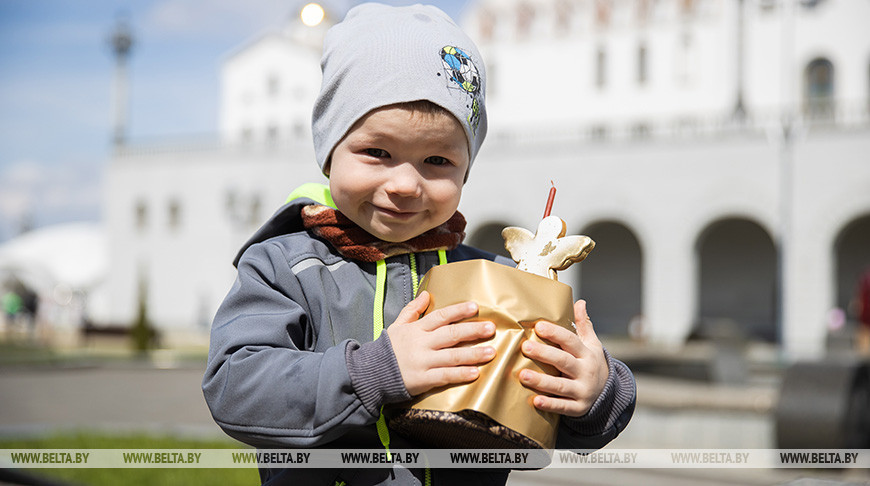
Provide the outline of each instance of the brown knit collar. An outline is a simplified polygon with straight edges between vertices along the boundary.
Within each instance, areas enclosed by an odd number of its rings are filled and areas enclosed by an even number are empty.
[[[345,257],[368,262],[375,262],[395,255],[438,250],[453,250],[464,240],[466,221],[462,214],[457,211],[447,222],[407,241],[395,243],[381,240],[367,232],[337,210],[326,206],[314,204],[303,207],[301,212],[304,227],[317,236],[327,241]]]

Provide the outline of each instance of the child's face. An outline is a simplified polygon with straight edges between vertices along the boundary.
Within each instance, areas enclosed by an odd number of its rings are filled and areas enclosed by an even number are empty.
[[[455,213],[459,203],[464,179],[469,166],[469,150],[464,130],[457,120],[449,114],[420,112],[402,106],[392,106],[374,110],[359,120],[333,150],[329,172],[331,193],[338,210],[368,232],[384,241],[397,242],[408,240],[444,223]]]

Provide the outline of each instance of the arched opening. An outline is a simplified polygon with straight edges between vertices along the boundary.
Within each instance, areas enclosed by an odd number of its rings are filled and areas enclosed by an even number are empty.
[[[836,262],[836,301],[835,305],[846,312],[847,318],[853,321],[857,321],[855,300],[858,282],[863,272],[870,271],[870,214],[854,220],[845,226],[837,237],[834,250]]]
[[[477,248],[510,258],[510,255],[504,247],[504,240],[501,235],[502,229],[511,224],[501,222],[487,223],[477,228],[469,234],[466,243],[471,246]]]
[[[638,322],[642,311],[642,256],[639,243],[633,232],[621,223],[608,221],[596,223],[587,227],[582,233],[590,237],[596,242],[596,247],[581,264],[574,297],[585,299],[597,333],[601,335],[628,336],[631,322]]]
[[[696,247],[696,252],[699,264],[699,297],[698,314],[693,335],[697,337],[720,335],[724,332],[736,332],[743,336],[773,342],[777,340],[777,259],[775,245],[767,231],[753,221],[735,218],[721,220],[710,224],[699,236]]]
[[[833,118],[835,113],[834,98],[834,66],[828,59],[818,58],[810,62],[805,69],[804,94],[804,111],[807,118],[825,120]]]

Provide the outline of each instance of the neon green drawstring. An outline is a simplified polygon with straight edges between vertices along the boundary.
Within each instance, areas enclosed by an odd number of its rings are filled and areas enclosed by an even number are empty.
[[[376,264],[376,286],[373,309],[373,337],[376,341],[381,334],[384,328],[384,317],[383,315],[386,283],[386,260],[379,260]],[[379,438],[387,453],[387,459],[391,461],[391,456],[389,448],[390,438],[382,406],[376,425]]]
[[[380,336],[384,328],[384,309],[387,269],[385,260],[380,260],[376,262],[376,284],[373,309],[373,338],[376,339]],[[390,436],[386,421],[382,408],[379,417],[376,423],[377,432],[380,440],[387,453],[387,460],[391,462],[390,443]],[[419,276],[417,270],[416,257],[414,253],[409,254],[412,277],[412,283],[413,293],[416,298],[419,285]],[[446,250],[438,250],[439,265],[447,263]],[[429,467],[426,467],[424,473],[425,486],[431,485],[431,472]]]
[[[373,310],[373,337],[376,341],[384,329],[384,318],[383,314],[386,282],[386,260],[380,260],[376,262],[376,286]]]
[[[373,339],[378,339],[384,328],[384,317],[383,313],[386,283],[386,260],[381,260],[376,263],[376,285],[373,309]],[[416,257],[413,253],[409,255],[412,275],[412,283],[414,298],[417,294],[419,285],[419,279],[416,262]],[[447,263],[446,250],[438,250],[439,261],[438,265],[442,265]]]

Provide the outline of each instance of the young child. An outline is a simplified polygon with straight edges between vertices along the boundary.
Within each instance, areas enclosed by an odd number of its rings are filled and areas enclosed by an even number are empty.
[[[329,186],[305,185],[246,244],[236,261],[238,277],[215,317],[203,390],[214,419],[229,435],[259,448],[281,448],[406,449],[420,446],[389,432],[380,413],[383,405],[407,400],[436,386],[474,381],[479,366],[494,358],[492,346],[456,347],[495,334],[492,322],[457,322],[477,315],[475,303],[457,304],[421,317],[430,300],[427,292],[414,296],[417,279],[437,264],[481,258],[512,265],[512,261],[462,245],[465,221],[457,209],[465,179],[486,133],[485,71],[477,48],[443,12],[431,6],[393,7],[369,3],[355,8],[328,33],[324,43],[322,88],[312,116],[316,159],[329,179]],[[518,378],[537,392],[534,407],[563,414],[557,438],[557,449],[594,449],[607,444],[627,425],[634,408],[635,386],[631,371],[604,351],[593,330],[582,300],[575,305],[577,334],[550,323],[539,323],[534,331],[554,346],[526,342],[525,355],[558,367],[561,378],[526,371]],[[269,484],[472,484],[505,484],[509,471],[463,469],[422,471],[398,467],[383,469],[260,469],[261,480]]]

